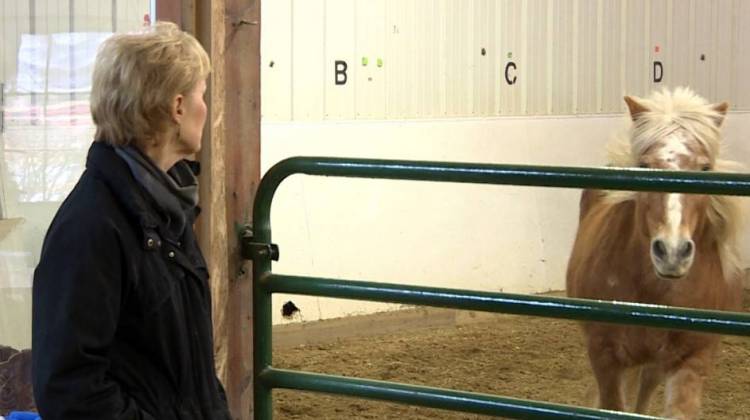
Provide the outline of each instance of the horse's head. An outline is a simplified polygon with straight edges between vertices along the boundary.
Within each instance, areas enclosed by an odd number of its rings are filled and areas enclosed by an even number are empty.
[[[687,89],[678,89],[673,92],[664,91],[657,93],[646,99],[625,97],[633,123],[630,138],[630,154],[633,165],[654,170],[695,171],[710,171],[714,169],[720,144],[720,128],[728,107],[726,103],[711,105]],[[657,275],[662,278],[674,279],[683,277],[690,271],[697,249],[697,236],[707,221],[710,199],[707,195],[649,192],[635,194],[637,218],[644,235],[648,238],[650,257]]]

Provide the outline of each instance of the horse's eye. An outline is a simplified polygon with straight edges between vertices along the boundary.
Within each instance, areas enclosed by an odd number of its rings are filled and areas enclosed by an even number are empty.
[[[702,165],[701,171],[709,171],[711,170],[711,166],[709,165],[704,165],[703,167]]]

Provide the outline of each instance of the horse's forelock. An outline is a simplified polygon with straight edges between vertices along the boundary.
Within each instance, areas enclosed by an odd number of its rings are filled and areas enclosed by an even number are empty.
[[[621,133],[608,147],[608,154],[610,165],[619,167],[636,166],[643,155],[656,144],[675,131],[682,130],[701,144],[708,154],[709,159],[713,162],[717,159],[721,148],[721,134],[716,122],[721,119],[721,114],[702,98],[686,88],[678,88],[674,91],[663,90],[656,92],[646,99],[638,100],[648,111],[640,113],[627,132]]]
[[[712,162],[718,158],[721,145],[721,134],[716,122],[721,119],[721,114],[703,99],[687,88],[678,88],[673,91],[665,90],[656,92],[647,99],[642,100],[642,104],[650,111],[642,113],[632,125],[629,135],[631,146],[631,160],[636,161],[650,148],[671,133],[678,130],[685,130],[705,148]]]

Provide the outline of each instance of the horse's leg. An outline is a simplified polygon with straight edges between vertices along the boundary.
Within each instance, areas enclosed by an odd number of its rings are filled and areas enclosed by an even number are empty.
[[[589,339],[588,351],[590,361],[594,375],[596,379],[599,391],[599,407],[603,409],[622,411],[624,410],[624,398],[622,390],[622,381],[625,368],[615,357],[614,352],[610,346],[604,346],[600,340],[593,340]]]
[[[663,373],[659,366],[655,365],[646,365],[641,368],[640,375],[640,383],[635,408],[635,412],[643,414],[647,412],[650,400],[656,388],[663,379],[664,377]]]
[[[692,369],[688,368],[682,368],[668,375],[666,383],[666,406],[665,417],[677,419],[693,419],[697,418],[701,405],[701,398],[703,386],[703,378],[699,373]]]
[[[711,363],[711,350],[706,350],[687,358],[668,373],[666,383],[666,393],[665,416],[670,418],[683,419],[696,419],[700,413],[703,386],[704,380]]]

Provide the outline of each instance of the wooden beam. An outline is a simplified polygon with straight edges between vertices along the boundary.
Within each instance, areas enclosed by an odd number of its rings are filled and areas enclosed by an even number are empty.
[[[182,25],[182,15],[181,0],[158,0],[156,3],[156,18],[160,21],[168,21],[180,25],[183,30],[189,30]]]
[[[243,263],[240,257],[239,236],[243,225],[252,223],[252,204],[260,178],[260,122],[261,118],[260,73],[260,20],[261,0],[225,0],[227,20],[225,66],[226,88],[226,173],[227,177],[226,196],[228,230],[231,234],[229,240],[229,274],[233,280],[230,285],[228,323],[229,327],[228,382],[236,399],[232,404],[233,413],[238,411],[243,419],[252,417],[253,386],[252,333],[252,271],[248,263]]]
[[[202,213],[196,226],[200,246],[209,267],[210,282],[212,295],[212,309],[214,336],[214,350],[218,377],[224,385],[227,392],[227,397],[231,402],[235,398],[228,386],[227,369],[228,337],[226,317],[229,288],[225,190],[226,181],[224,171],[225,136],[224,113],[225,106],[224,49],[224,9],[222,0],[198,0],[196,10],[195,33],[210,56],[212,69],[207,86],[206,100],[208,107],[208,115],[199,159],[202,167],[199,182],[199,194]]]
[[[156,3],[156,20],[173,22],[179,25],[181,29],[190,33],[196,35],[197,16],[196,3],[197,0],[158,0]]]
[[[196,35],[197,25],[197,21],[198,17],[197,12],[197,7],[196,0],[173,0],[180,2],[180,23],[182,29]]]
[[[225,386],[233,419],[248,420],[252,418],[252,321],[251,268],[240,257],[238,237],[243,225],[251,223],[253,197],[259,181],[260,171],[260,0],[187,0],[193,4],[195,32],[210,54],[213,70],[208,85],[209,116],[200,157],[202,168],[200,184],[201,201],[204,212],[197,227],[200,244],[209,264],[213,303],[215,351],[219,376]]]

